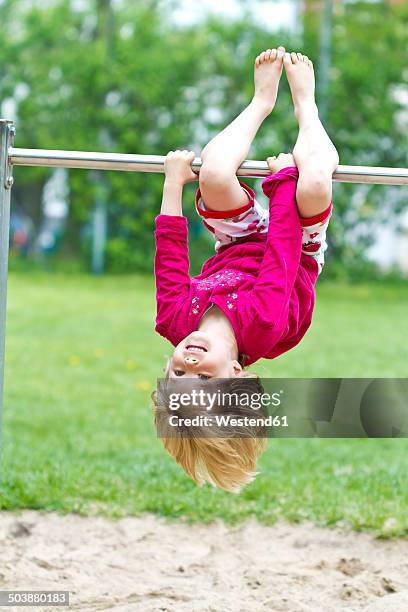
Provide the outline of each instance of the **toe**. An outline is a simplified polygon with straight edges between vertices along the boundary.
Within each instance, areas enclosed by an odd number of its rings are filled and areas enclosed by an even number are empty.
[[[297,54],[295,52],[291,52],[290,54],[292,61],[292,63],[297,64],[299,60],[298,59]]]
[[[272,49],[270,56],[270,58],[272,61],[276,60],[277,54],[278,53],[276,49],[274,49],[276,48]]]
[[[299,60],[299,61],[303,61],[303,55],[299,52],[296,54]]]
[[[279,47],[278,50],[277,56],[280,61],[284,56],[285,52],[285,50],[281,47]]]
[[[283,60],[284,65],[286,66],[290,66],[291,64],[292,63],[290,54],[287,52],[285,52]]]

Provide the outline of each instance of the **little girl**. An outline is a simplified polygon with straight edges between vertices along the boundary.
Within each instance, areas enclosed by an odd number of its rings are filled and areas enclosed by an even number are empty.
[[[190,166],[196,154],[185,150],[170,151],[165,160],[165,177],[161,212],[156,218],[156,244],[155,271],[157,294],[156,330],[176,347],[167,365],[166,377],[227,378],[245,375],[244,368],[262,358],[272,359],[297,345],[311,324],[315,295],[314,286],[324,264],[324,253],[327,247],[325,236],[332,210],[332,176],[339,163],[337,152],[320,121],[314,95],[315,83],[313,63],[301,53],[287,53],[283,47],[262,52],[255,60],[254,71],[255,90],[253,98],[245,110],[207,144],[201,154],[202,161],[195,201],[196,209],[204,224],[214,234],[216,254],[205,262],[198,276],[190,278],[189,270],[187,218],[182,215],[182,190],[184,184],[198,179]],[[271,174],[262,181],[262,188],[269,201],[268,211],[259,204],[252,189],[237,179],[236,172],[247,156],[252,142],[261,124],[274,108],[283,66],[290,86],[299,132],[293,153],[266,158]],[[185,460],[186,448],[175,447],[183,441],[175,439],[171,442],[163,440],[167,449],[197,482],[208,480],[230,490],[239,490],[238,481],[247,482],[253,477],[254,460],[241,479],[235,474],[234,487],[228,487],[228,478],[221,483],[213,465],[210,476],[203,449],[196,462],[202,468],[191,469],[191,457]]]

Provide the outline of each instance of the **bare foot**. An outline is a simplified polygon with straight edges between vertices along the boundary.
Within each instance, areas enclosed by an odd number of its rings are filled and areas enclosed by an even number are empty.
[[[276,49],[268,49],[256,57],[254,64],[254,80],[255,86],[254,101],[264,106],[265,110],[268,114],[272,111],[275,105],[278,91],[278,87],[283,68],[283,59],[285,52],[285,48],[281,46]]]
[[[295,115],[299,121],[305,116],[318,115],[318,112],[315,100],[315,78],[313,64],[311,60],[303,54],[294,52],[290,53],[286,52],[283,61],[293,100]]]

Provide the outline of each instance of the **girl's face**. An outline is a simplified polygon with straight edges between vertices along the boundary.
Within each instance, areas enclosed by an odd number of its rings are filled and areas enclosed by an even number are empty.
[[[240,375],[242,368],[238,361],[233,357],[232,348],[227,341],[207,331],[200,331],[198,330],[193,332],[178,344],[174,351],[169,367],[170,369],[169,374],[170,378],[186,377],[193,378],[199,378],[203,380],[211,378],[229,378]]]

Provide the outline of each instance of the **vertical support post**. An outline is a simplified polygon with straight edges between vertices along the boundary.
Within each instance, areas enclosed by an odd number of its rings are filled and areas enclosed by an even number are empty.
[[[323,9],[321,17],[320,34],[320,51],[317,90],[318,96],[319,116],[324,125],[328,120],[329,110],[329,95],[330,75],[331,53],[332,21],[332,0],[323,0]]]
[[[299,47],[305,47],[304,26],[304,4],[303,0],[295,0],[294,5],[295,20],[294,31],[295,37],[298,42]]]
[[[12,172],[12,167],[9,163],[9,152],[13,144],[15,129],[13,122],[5,119],[0,119],[0,434],[1,436],[2,424],[3,390],[4,382],[4,363],[5,341],[6,305],[7,281],[8,263],[9,241],[10,211],[10,200],[11,188],[13,183]]]
[[[107,209],[108,193],[110,193],[105,176],[103,172],[97,172],[95,175],[98,186],[99,197],[95,204],[92,220],[92,259],[91,266],[93,274],[97,275],[103,274],[105,267],[105,259],[107,235]],[[108,72],[108,74],[112,72],[115,36],[115,20],[112,0],[97,0],[97,17],[98,15],[97,28],[95,34],[97,38],[103,40],[105,56],[105,68]],[[99,139],[102,145],[107,144],[110,148],[113,143],[109,130],[102,128],[99,131]]]
[[[103,274],[105,266],[105,253],[107,229],[107,216],[106,201],[99,198],[96,203],[92,215],[92,256],[91,265],[92,273],[96,275]]]
[[[94,170],[90,172],[90,177],[95,186],[95,204],[91,216],[91,270],[94,275],[99,275],[104,273],[105,265],[105,258],[107,231],[107,185],[102,171],[98,170]]]

